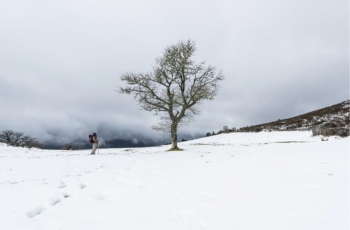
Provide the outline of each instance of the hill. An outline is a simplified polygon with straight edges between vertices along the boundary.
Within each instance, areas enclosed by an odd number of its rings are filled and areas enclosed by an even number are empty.
[[[286,119],[280,119],[276,121],[271,122],[262,124],[249,126],[240,128],[236,130],[222,130],[217,133],[219,134],[225,132],[258,132],[263,130],[270,131],[299,131],[312,130],[313,127],[324,124],[328,123],[332,123],[332,127],[345,128],[350,129],[349,118],[350,100],[348,100],[343,102],[317,110],[310,112],[297,116]]]

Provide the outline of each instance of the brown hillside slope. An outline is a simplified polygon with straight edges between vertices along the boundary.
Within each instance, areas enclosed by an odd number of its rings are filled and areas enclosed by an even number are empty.
[[[350,128],[349,122],[349,118],[350,100],[317,110],[297,116],[290,118],[262,124],[245,127],[240,128],[237,130],[232,130],[220,131],[217,133],[230,132],[234,131],[239,132],[258,132],[263,130],[272,131],[281,131],[304,130],[310,130],[314,127],[318,125],[331,122],[331,123],[336,124],[337,127]]]

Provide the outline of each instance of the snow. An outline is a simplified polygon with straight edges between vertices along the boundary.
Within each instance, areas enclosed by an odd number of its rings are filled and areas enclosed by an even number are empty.
[[[9,147],[0,144],[0,229],[30,230],[35,229],[73,229],[150,229],[154,230],[189,229],[237,230],[250,229],[316,230],[349,229],[349,138],[330,137],[324,142],[320,136],[314,137],[308,132],[297,132],[230,133],[179,143],[185,151],[168,152],[169,146],[143,148],[101,149],[99,155],[89,155],[90,150],[74,151],[29,149]]]

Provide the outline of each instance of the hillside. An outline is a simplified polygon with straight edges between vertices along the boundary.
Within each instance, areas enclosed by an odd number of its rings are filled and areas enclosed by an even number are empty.
[[[236,130],[227,130],[226,132],[231,132],[235,131],[240,132],[258,132],[263,130],[272,131],[295,131],[310,130],[315,126],[327,123],[332,123],[334,127],[349,128],[350,126],[349,114],[350,104],[350,99],[341,103],[330,106],[314,111],[297,116],[290,118],[286,119],[282,119],[275,121],[267,123],[256,125],[249,126],[240,128]],[[222,130],[217,133],[225,132],[226,131]]]

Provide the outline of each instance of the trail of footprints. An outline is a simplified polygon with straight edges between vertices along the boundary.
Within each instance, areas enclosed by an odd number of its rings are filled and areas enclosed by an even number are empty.
[[[67,187],[67,185],[62,179],[57,187],[59,189],[59,192],[56,194],[51,196],[49,199],[48,203],[45,205],[41,205],[31,210],[26,213],[29,218],[32,218],[40,214],[47,209],[56,205],[68,198],[72,196],[71,195],[69,192],[65,191],[60,191],[61,190],[62,190]],[[87,185],[84,183],[82,182],[78,185],[81,190],[85,188]],[[89,174],[93,172],[93,171],[89,170],[91,171],[85,171],[84,174]],[[96,168],[97,170],[100,169],[104,168],[104,166],[101,166]],[[77,174],[78,177],[82,176],[81,174]],[[66,175],[65,177],[70,177],[70,175]]]
[[[47,204],[45,205],[41,205],[27,212],[27,216],[30,218],[32,218],[40,214],[47,209],[56,205],[62,202],[66,199],[71,197],[71,193],[70,193],[66,191],[62,191],[63,189],[67,187],[66,183],[62,181],[61,181],[59,185],[58,184],[57,189],[60,191],[50,197]],[[87,185],[85,183],[81,183],[78,185],[80,189],[84,189]]]

